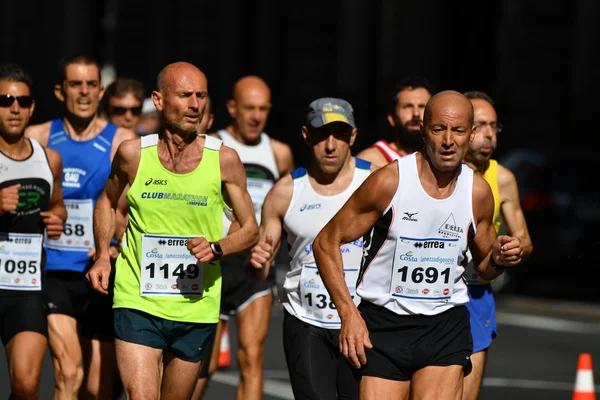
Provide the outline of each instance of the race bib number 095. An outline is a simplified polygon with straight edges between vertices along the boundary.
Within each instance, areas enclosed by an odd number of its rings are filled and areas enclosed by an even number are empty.
[[[203,290],[203,265],[187,250],[187,243],[188,237],[153,235],[142,235],[140,294],[144,296],[202,296]]]
[[[0,289],[23,291],[37,291],[41,290],[41,266],[42,234],[23,234],[9,233],[6,241],[0,242]]]

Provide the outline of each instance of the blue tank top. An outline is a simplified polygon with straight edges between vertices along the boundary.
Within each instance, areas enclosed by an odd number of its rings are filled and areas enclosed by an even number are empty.
[[[62,190],[65,203],[69,216],[60,239],[56,241],[45,240],[45,247],[47,254],[46,270],[65,270],[79,272],[86,272],[94,262],[87,255],[94,246],[93,238],[92,217],[94,206],[103,189],[111,171],[111,150],[114,137],[118,127],[110,123],[95,137],[86,141],[75,141],[66,133],[62,119],[56,119],[51,122],[48,147],[59,152],[62,158],[63,170]]]

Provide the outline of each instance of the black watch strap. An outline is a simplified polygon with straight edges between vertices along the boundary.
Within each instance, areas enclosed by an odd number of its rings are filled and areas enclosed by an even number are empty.
[[[490,267],[496,270],[501,271],[503,271],[507,268],[504,266],[498,265],[494,260],[493,255],[491,255],[489,259],[489,263]]]
[[[214,260],[219,260],[221,257],[222,259],[223,253],[220,244],[217,242],[211,242],[210,245],[210,247],[214,257]]]

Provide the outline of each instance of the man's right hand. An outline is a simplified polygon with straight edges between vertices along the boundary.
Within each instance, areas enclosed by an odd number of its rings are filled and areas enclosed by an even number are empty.
[[[19,191],[22,185],[18,184],[0,189],[0,213],[3,213],[16,210],[19,202]]]
[[[264,241],[259,242],[252,250],[250,261],[250,263],[253,267],[257,269],[261,269],[265,268],[266,263],[272,258],[273,252],[273,241],[272,236],[268,234]]]
[[[111,264],[109,259],[98,258],[95,262],[93,266],[86,275],[86,277],[91,284],[94,290],[104,294],[108,295],[109,280],[111,272]]]
[[[347,317],[342,318],[339,340],[340,351],[350,364],[357,369],[366,364],[367,360],[365,352],[365,347],[371,349],[373,346],[370,340],[368,330],[365,322],[358,310],[354,309]]]

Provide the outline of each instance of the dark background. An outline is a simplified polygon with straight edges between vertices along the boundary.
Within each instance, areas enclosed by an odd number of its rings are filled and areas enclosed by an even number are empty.
[[[596,97],[600,87],[600,3],[596,0],[489,0],[443,1],[359,0],[302,1],[271,0],[172,0],[168,1],[116,0],[93,1],[81,0],[24,1],[4,0],[2,4],[2,28],[0,61],[18,62],[33,74],[38,102],[33,124],[61,115],[61,106],[52,93],[58,59],[77,52],[90,52],[104,65],[114,65],[117,75],[136,78],[144,82],[150,95],[157,74],[167,63],[184,60],[195,64],[207,74],[216,119],[212,129],[224,127],[229,121],[224,105],[236,80],[245,74],[258,74],[271,85],[273,108],[266,132],[292,145],[297,164],[306,164],[308,154],[299,134],[309,102],[321,96],[344,97],[352,103],[360,133],[354,150],[360,150],[387,133],[386,113],[395,82],[408,75],[418,74],[429,78],[438,89],[485,90],[495,99],[499,117],[506,127],[499,137],[498,159],[517,149],[533,150],[559,158],[554,167],[535,170],[522,166],[530,176],[522,178],[521,196],[527,196],[527,215],[538,258],[536,269],[548,272],[549,263],[557,271],[548,278],[556,283],[568,267],[574,282],[571,297],[579,297],[579,286],[592,280],[583,278],[596,268],[600,219],[598,190],[581,177],[595,170],[596,149],[600,146],[596,118]],[[567,296],[551,285],[541,295]],[[555,175],[566,162],[573,172],[565,176]],[[591,282],[585,298],[600,298]],[[540,204],[551,205],[548,215],[539,213]],[[565,188],[556,186],[556,182],[577,182]],[[552,254],[557,247],[552,240],[561,242],[560,254]],[[566,191],[572,195],[567,204],[561,196]],[[543,190],[536,178],[546,181]]]

